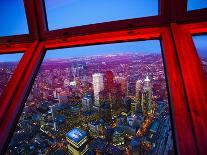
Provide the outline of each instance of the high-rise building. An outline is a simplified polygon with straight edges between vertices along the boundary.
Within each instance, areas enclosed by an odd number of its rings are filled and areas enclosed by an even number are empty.
[[[152,112],[152,87],[151,82],[148,76],[147,76],[144,81],[143,91],[142,94],[142,98],[141,103],[142,109],[145,114],[151,114]]]
[[[83,111],[86,111],[91,110],[92,106],[92,96],[90,95],[85,96],[82,100],[82,105]]]
[[[124,77],[116,76],[115,79],[115,81],[121,84],[121,86],[122,92],[127,93],[127,79]]]
[[[106,71],[105,76],[106,81],[105,82],[105,88],[109,93],[112,92],[112,91],[114,84],[114,80],[113,82],[114,78],[113,73],[112,71]]]
[[[124,140],[125,136],[124,138],[125,132],[124,128],[120,127],[117,127],[114,132],[113,135],[112,139],[114,147],[115,146],[120,146],[125,144],[125,138]]]
[[[107,123],[109,123],[111,120],[111,107],[109,103],[105,102],[106,103],[102,103],[100,107],[100,117]]]
[[[104,88],[104,83],[103,74],[99,73],[96,73],[92,75],[93,81],[94,96],[95,102],[95,106],[99,107],[100,105],[100,98],[99,94]]]
[[[141,89],[142,83],[142,81],[141,80],[137,80],[136,83],[136,89],[135,87],[136,91],[136,97],[139,98],[140,98]]]
[[[69,131],[66,135],[67,142],[69,143],[68,146],[68,150],[70,154],[79,155],[83,155],[87,154],[88,148],[88,139],[87,132],[82,130],[78,128],[73,128],[73,129]]]

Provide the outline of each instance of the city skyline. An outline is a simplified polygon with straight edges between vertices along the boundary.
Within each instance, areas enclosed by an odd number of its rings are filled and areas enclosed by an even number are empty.
[[[161,53],[151,54],[147,53],[142,55],[134,51],[133,55],[126,52],[120,53],[110,57],[106,55],[98,56],[90,56],[90,60],[87,55],[80,58],[68,59],[64,57],[64,61],[58,59],[47,63],[48,57],[46,55],[40,68],[20,119],[13,139],[10,144],[8,151],[12,154],[21,151],[25,152],[29,150],[35,153],[37,151],[45,154],[54,151],[54,147],[67,153],[77,154],[93,152],[99,151],[107,153],[123,153],[127,151],[131,151],[136,154],[138,152],[155,152],[159,153],[169,152],[173,152],[173,143],[170,122],[170,118],[164,69]],[[35,129],[30,131],[30,136],[25,135],[24,138],[17,141],[19,134],[23,134],[31,128]],[[20,145],[17,149],[14,147]],[[27,148],[34,148],[31,150]],[[126,49],[122,48],[122,51]],[[76,51],[72,51],[76,54]]]

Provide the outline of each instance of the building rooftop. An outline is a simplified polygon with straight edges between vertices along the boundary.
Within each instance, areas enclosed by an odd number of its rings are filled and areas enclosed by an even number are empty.
[[[78,128],[75,128],[71,130],[66,134],[67,139],[68,138],[76,143],[78,143],[87,136],[87,132],[82,130]]]

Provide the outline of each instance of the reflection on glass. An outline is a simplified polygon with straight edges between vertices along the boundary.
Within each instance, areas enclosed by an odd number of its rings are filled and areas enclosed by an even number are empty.
[[[23,54],[21,53],[16,53],[14,54],[1,54],[0,57],[0,96],[1,96],[7,84],[11,78],[17,65],[21,58]]]
[[[154,16],[158,15],[158,0],[102,0],[83,0],[85,1],[77,0],[45,0],[46,9],[49,29],[51,30],[78,26],[92,24],[112,21],[128,19],[150,16]]]
[[[200,9],[207,8],[207,1],[205,0],[188,0],[188,4],[187,9],[188,11]]]
[[[1,13],[0,18],[0,36],[6,36],[24,34],[28,34],[28,28],[27,23],[24,6],[23,1],[24,0],[1,0],[0,3],[0,9]]]
[[[81,154],[125,154],[129,153],[138,154],[173,154],[173,144],[168,101],[165,76],[160,46],[159,41],[143,41],[141,42],[135,42],[79,47],[74,48],[53,50],[47,52],[27,101],[23,112],[9,146],[8,153],[13,154],[23,153],[44,154],[59,153],[76,155]]]
[[[198,36],[193,36],[193,40],[196,48],[197,50],[197,52],[199,56],[202,63],[203,67],[205,71],[206,77],[207,75],[207,35],[196,35]]]

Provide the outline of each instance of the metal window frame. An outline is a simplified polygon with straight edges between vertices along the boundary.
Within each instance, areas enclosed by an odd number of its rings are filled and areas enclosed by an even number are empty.
[[[159,0],[159,16],[139,18],[95,24],[51,31],[48,31],[44,2],[43,0],[24,0],[25,7],[29,30],[29,35],[23,35],[0,37],[0,53],[9,53],[17,51],[23,51],[24,55],[17,67],[12,78],[9,82],[1,98],[0,119],[0,152],[5,152],[13,132],[20,116],[30,89],[45,53],[47,49],[93,45],[108,43],[156,39],[160,39],[163,47],[163,53],[166,70],[171,103],[171,109],[176,142],[177,153],[182,154],[198,154],[207,153],[205,146],[207,143],[207,130],[206,114],[207,110],[206,103],[207,99],[206,90],[206,81],[199,58],[196,54],[196,50],[193,43],[191,35],[203,33],[207,33],[207,9],[198,10],[187,12],[187,0]],[[194,78],[191,77],[192,70],[195,74]],[[202,92],[197,97],[197,91]],[[198,90],[193,92],[193,89]]]

